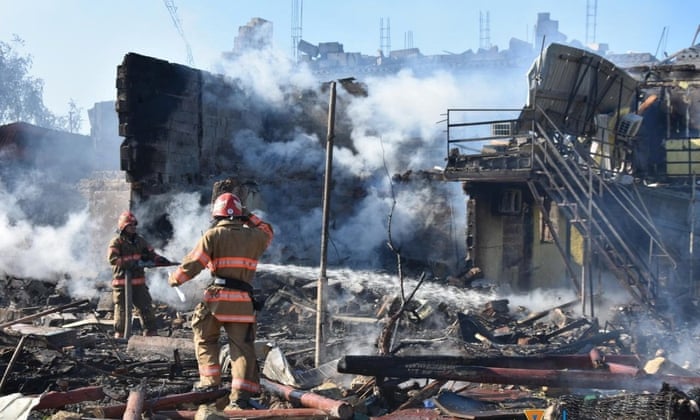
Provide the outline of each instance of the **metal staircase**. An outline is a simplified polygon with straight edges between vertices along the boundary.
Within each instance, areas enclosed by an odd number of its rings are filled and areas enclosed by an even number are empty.
[[[624,185],[614,181],[611,176],[620,175],[601,170],[595,159],[588,155],[582,155],[576,148],[565,145],[564,136],[550,125],[544,126],[536,120],[532,132],[537,133],[537,138],[533,140],[533,158],[532,177],[526,182],[538,203],[547,197],[555,203],[572,224],[590,244],[590,249],[639,301],[654,305],[657,301],[659,286],[671,276],[676,266],[675,261],[660,241],[660,236],[633,185]],[[547,124],[547,118],[538,120]]]

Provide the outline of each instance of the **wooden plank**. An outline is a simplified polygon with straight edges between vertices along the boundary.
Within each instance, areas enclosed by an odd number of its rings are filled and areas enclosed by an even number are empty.
[[[155,355],[160,355],[171,359],[177,349],[181,358],[195,358],[194,344],[192,339],[186,338],[177,338],[157,336],[147,336],[147,337],[135,335],[130,337],[127,346],[127,353],[136,357],[152,357]]]
[[[45,340],[46,342],[55,347],[63,347],[75,344],[77,341],[77,331],[75,330],[57,327],[38,326],[27,324],[14,324],[6,329],[9,334],[13,334],[31,336],[34,338],[39,337]]]
[[[97,325],[114,326],[114,319],[99,319],[92,315],[85,319],[65,324],[63,324],[63,328],[76,328],[84,326],[93,325]]]

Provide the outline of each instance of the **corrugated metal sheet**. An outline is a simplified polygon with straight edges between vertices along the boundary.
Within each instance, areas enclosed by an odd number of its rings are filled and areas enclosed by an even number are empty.
[[[557,127],[565,133],[577,136],[590,132],[594,125],[594,117],[598,114],[608,114],[624,111],[628,112],[635,98],[637,82],[631,75],[611,62],[600,56],[584,50],[560,44],[551,44],[547,48],[542,57],[534,63],[528,75],[530,86],[529,106],[536,106],[543,110]]]

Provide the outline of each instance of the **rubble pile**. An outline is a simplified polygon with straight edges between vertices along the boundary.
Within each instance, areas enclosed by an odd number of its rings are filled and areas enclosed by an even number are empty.
[[[113,339],[110,312],[102,300],[71,301],[47,281],[5,279],[0,316],[0,407],[20,418],[222,418],[286,418],[437,418],[527,418],[528,409],[555,418],[624,418],[641,413],[663,413],[664,418],[699,418],[697,402],[700,377],[692,367],[675,364],[660,347],[672,350],[689,336],[662,325],[650,328],[653,320],[637,307],[616,307],[606,324],[574,313],[577,301],[566,302],[538,312],[511,306],[509,300],[484,289],[485,303],[457,307],[449,299],[427,299],[419,293],[408,298],[341,282],[331,285],[337,295],[346,297],[331,312],[331,330],[324,345],[328,362],[314,367],[316,306],[314,281],[260,271],[256,282],[266,307],[259,313],[257,347],[262,376],[263,394],[255,401],[258,409],[238,413],[222,412],[228,391],[190,392],[198,376],[188,312],[180,312],[165,304],[157,303],[158,337],[141,337],[138,317],[134,321],[134,335],[128,339]],[[436,278],[415,287],[453,288]],[[221,352],[222,366],[227,369],[227,352]]]

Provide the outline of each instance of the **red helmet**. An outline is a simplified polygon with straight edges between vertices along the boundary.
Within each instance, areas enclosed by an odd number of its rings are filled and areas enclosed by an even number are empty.
[[[231,217],[242,216],[242,205],[240,199],[235,195],[231,193],[223,193],[217,197],[213,205],[212,212],[212,217]]]
[[[125,211],[120,214],[118,221],[118,229],[121,231],[125,229],[127,225],[134,225],[134,226],[138,225],[138,223],[137,219],[133,213],[129,211]]]

